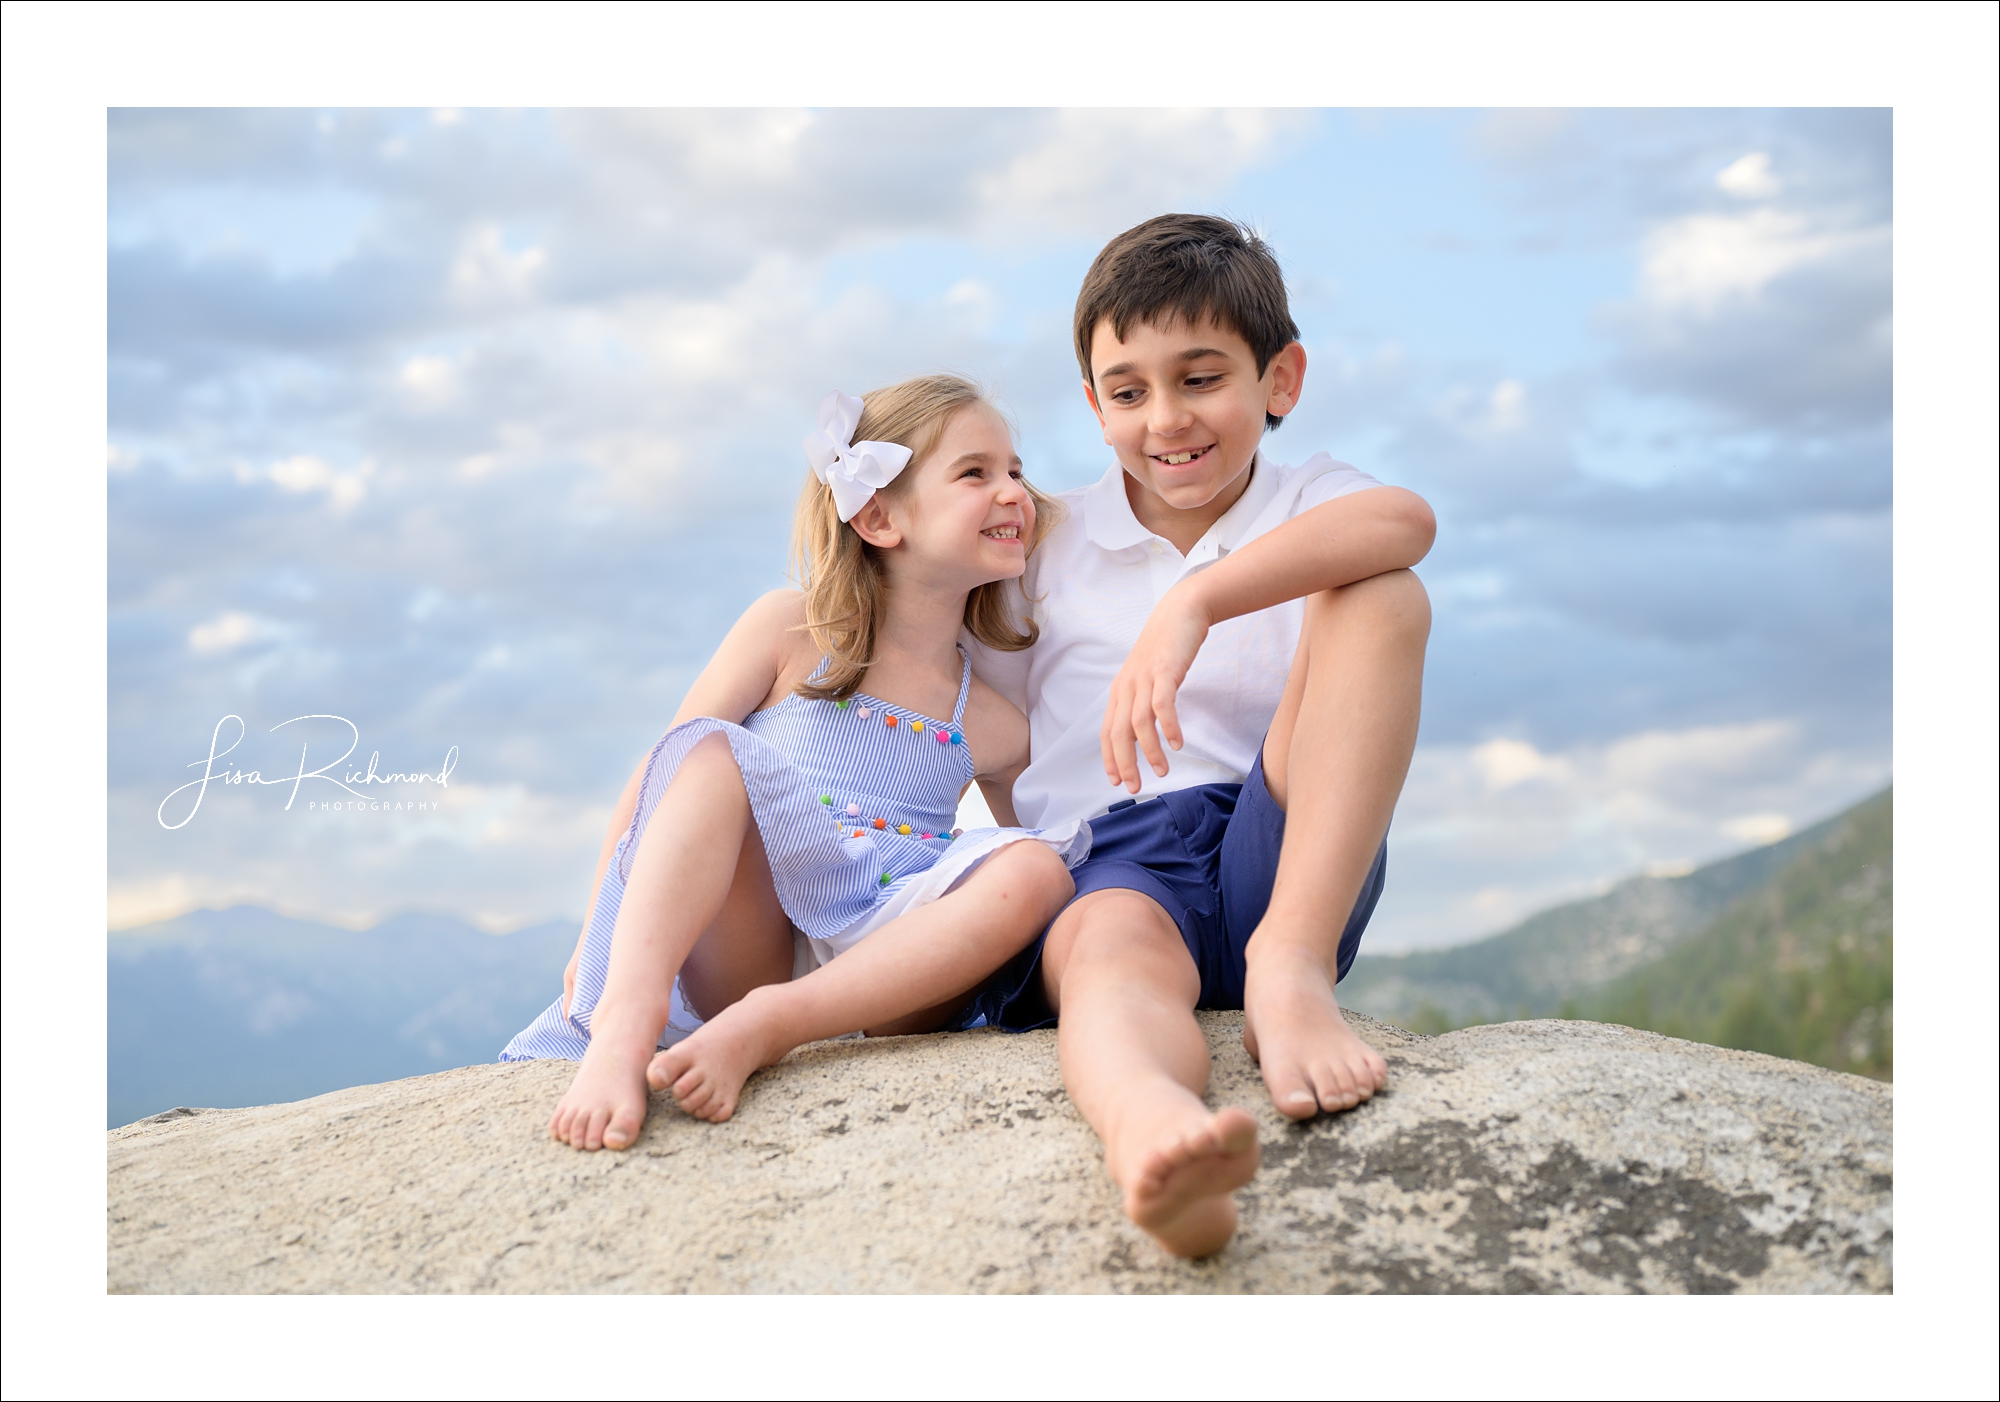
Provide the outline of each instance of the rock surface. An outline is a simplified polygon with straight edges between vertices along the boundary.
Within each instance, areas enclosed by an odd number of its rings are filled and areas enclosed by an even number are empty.
[[[566,1062],[477,1066],[265,1108],[171,1112],[109,1133],[109,1287],[112,1292],[1877,1292],[1891,1289],[1892,1089],[1797,1063],[1594,1024],[1544,1021],[1477,1027],[1428,1040],[1358,1016],[1351,1020],[1391,1063],[1391,1090],[1356,1111],[1294,1127],[1276,1115],[1240,1042],[1241,1014],[1201,1014],[1217,1062],[1210,1100],[1248,1106],[1263,1126],[1264,1169],[1240,1197],[1243,1226],[1229,1248],[1208,1262],[1176,1262],[1123,1219],[1093,1137],[1060,1090],[1053,1034],[976,1033],[810,1046],[754,1080],[734,1121],[709,1127],[657,1100],[639,1144],[625,1153],[581,1154],[544,1137],[547,1116],[572,1071]]]

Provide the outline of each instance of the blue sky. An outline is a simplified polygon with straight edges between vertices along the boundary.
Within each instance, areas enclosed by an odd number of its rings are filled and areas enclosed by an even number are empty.
[[[1886,111],[1354,112],[1350,111],[113,112],[109,153],[111,918],[114,926],[242,899],[356,924],[409,906],[454,911],[498,929],[581,910],[610,801],[723,631],[752,596],[782,583],[786,524],[818,398],[945,366],[994,385],[1018,422],[1030,475],[1058,490],[1095,479],[1110,461],[1081,402],[1067,331],[1077,281],[1105,238],[1162,209],[1222,211],[1258,225],[1284,262],[1310,360],[1304,403],[1268,447],[1289,461],[1323,448],[1434,502],[1441,535],[1423,574],[1437,609],[1419,751],[1392,836],[1392,876],[1368,946],[1379,951],[1464,940],[1638,870],[1673,870],[1808,823],[1887,783],[1890,771],[1890,123]],[[335,756],[333,722],[270,729],[300,714],[346,716],[386,770],[433,769],[458,747],[442,808],[394,815],[284,811],[284,789],[226,786],[172,831],[156,815],[226,713],[248,728],[231,762],[269,774]]]

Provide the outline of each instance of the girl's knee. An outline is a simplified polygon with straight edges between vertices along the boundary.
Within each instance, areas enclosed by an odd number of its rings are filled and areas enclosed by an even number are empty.
[[[1074,881],[1064,860],[1049,847],[1038,841],[1020,841],[1011,844],[995,856],[994,860],[1010,887],[1043,907],[1051,918],[1074,894]]]
[[[726,735],[718,731],[703,736],[690,747],[680,766],[684,769],[691,764],[723,764],[734,770],[740,769]]]
[[[669,783],[669,787],[680,786],[684,792],[697,788],[704,793],[733,796],[741,793],[747,801],[747,786],[742,770],[727,736],[719,732],[712,732],[696,740],[683,755]]]

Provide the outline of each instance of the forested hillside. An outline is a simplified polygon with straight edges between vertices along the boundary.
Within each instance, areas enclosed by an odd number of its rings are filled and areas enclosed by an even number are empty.
[[[1425,1033],[1518,1017],[1560,1016],[1621,1023],[1720,1045],[1762,1051],[1886,1079],[1892,1074],[1892,793],[1888,790],[1803,833],[1676,878],[1634,878],[1601,897],[1545,911],[1509,931],[1472,945],[1411,956],[1363,956],[1340,987],[1344,1004]]]
[[[1848,813],[1828,838],[1798,853],[1764,888],[1738,900],[1706,929],[1582,1005],[1583,1016],[1729,1047],[1759,1051],[1888,1080],[1893,1072],[1892,801],[1886,793]]]

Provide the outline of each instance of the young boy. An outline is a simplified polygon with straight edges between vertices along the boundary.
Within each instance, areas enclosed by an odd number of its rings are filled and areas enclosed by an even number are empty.
[[[1386,830],[1415,744],[1430,607],[1411,567],[1429,551],[1435,519],[1421,499],[1320,454],[1293,468],[1270,459],[1259,443],[1300,401],[1306,363],[1277,262],[1256,235],[1218,218],[1168,214],[1118,235],[1092,264],[1077,302],[1074,340],[1087,398],[1118,461],[1098,484],[1064,495],[1070,513],[1032,556],[1023,583],[1040,640],[1025,653],[975,652],[979,674],[1030,715],[1033,762],[1014,785],[1014,809],[1029,827],[1092,818],[1093,855],[1075,871],[1076,895],[1039,942],[986,984],[975,1005],[992,1024],[1026,1029],[1057,1019],[1061,1068],[1070,1097],[1101,1138],[1128,1215],[1176,1255],[1219,1251],[1236,1228],[1234,1194],[1259,1164],[1255,1123],[1243,1109],[1203,1106],[1211,1064],[1194,1008],[1243,1008],[1246,1043],[1280,1112],[1295,1119],[1353,1107],[1385,1086],[1386,1063],[1347,1027],[1333,995],[1383,887]]]

